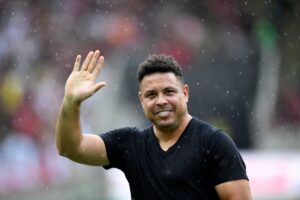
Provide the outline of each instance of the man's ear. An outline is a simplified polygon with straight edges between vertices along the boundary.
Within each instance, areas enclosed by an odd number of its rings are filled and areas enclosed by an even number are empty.
[[[186,83],[183,87],[183,92],[186,100],[186,104],[188,102],[189,98],[189,87]]]
[[[138,92],[140,103],[142,106],[143,108],[143,101],[142,92],[140,91]]]

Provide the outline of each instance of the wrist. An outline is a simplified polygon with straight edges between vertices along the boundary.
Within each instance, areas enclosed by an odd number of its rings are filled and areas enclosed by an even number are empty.
[[[68,97],[64,96],[63,101],[63,106],[70,107],[79,107],[81,103],[81,101],[76,100],[73,98]]]

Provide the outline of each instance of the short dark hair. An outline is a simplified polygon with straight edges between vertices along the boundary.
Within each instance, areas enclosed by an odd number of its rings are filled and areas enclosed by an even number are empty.
[[[162,54],[160,55],[150,55],[140,64],[137,72],[137,76],[139,83],[141,82],[146,75],[149,75],[155,73],[166,73],[170,72],[172,73],[183,82],[184,82],[181,68],[177,61],[171,56]]]

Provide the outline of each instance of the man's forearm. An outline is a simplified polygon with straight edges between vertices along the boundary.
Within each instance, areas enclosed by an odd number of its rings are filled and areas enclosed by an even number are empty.
[[[56,144],[59,154],[67,157],[76,152],[76,150],[78,147],[80,143],[81,137],[82,137],[80,124],[80,105],[68,103],[64,98],[58,118],[56,126],[55,136],[56,140]]]

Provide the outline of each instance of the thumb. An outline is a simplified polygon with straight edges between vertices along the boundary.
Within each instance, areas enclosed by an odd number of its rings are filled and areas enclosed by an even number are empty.
[[[103,87],[106,86],[107,83],[105,82],[100,82],[96,84],[95,84],[92,89],[94,95],[94,93],[95,93]]]

